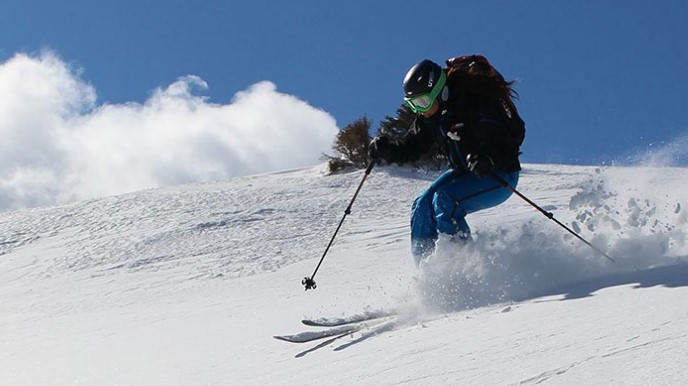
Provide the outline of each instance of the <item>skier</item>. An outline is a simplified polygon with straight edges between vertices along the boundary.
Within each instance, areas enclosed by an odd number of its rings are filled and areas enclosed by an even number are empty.
[[[515,92],[511,89],[514,82],[507,82],[480,54],[449,59],[444,69],[427,58],[413,66],[403,80],[404,101],[417,116],[406,134],[399,142],[379,134],[370,144],[369,157],[373,163],[382,159],[388,162],[401,164],[415,161],[438,144],[449,160],[450,168],[432,183],[413,203],[411,217],[411,249],[416,265],[433,252],[440,233],[448,235],[451,240],[462,241],[470,239],[470,228],[464,217],[468,214],[498,205],[507,200],[512,192],[490,176],[494,173],[515,188],[518,182],[520,169],[519,148],[524,138],[525,126],[512,101]]]

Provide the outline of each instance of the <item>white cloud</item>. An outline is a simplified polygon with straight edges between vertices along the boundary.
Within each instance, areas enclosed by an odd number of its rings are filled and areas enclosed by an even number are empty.
[[[47,52],[36,56],[18,54],[0,65],[0,206],[0,210],[52,204],[175,184],[222,179],[249,174],[312,165],[330,148],[338,129],[333,117],[295,97],[278,92],[272,82],[264,81],[236,94],[230,104],[215,104],[193,92],[209,87],[197,76],[182,77],[168,87],[157,89],[145,103],[97,104],[95,88],[81,79],[78,72],[51,53]]]

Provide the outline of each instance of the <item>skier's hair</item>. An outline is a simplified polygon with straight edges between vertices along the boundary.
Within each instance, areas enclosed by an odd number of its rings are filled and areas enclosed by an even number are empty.
[[[518,94],[513,87],[516,81],[506,81],[500,73],[490,65],[484,57],[477,55],[472,56],[447,59],[446,73],[448,81],[454,89],[471,94],[476,94],[504,100],[515,110],[512,99],[518,99]]]

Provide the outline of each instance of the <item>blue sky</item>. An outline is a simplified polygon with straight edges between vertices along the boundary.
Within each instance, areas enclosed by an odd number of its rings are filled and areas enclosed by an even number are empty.
[[[145,103],[158,89],[167,87],[190,74],[207,104],[230,105],[236,96],[263,80],[273,83],[277,92],[292,96],[330,114],[340,128],[365,114],[377,125],[386,115],[392,115],[401,102],[401,82],[407,69],[425,57],[440,62],[450,56],[478,53],[485,54],[507,78],[518,80],[519,109],[528,126],[522,157],[525,162],[546,163],[599,164],[632,160],[649,150],[683,141],[688,134],[688,82],[684,77],[688,63],[688,4],[685,0],[633,1],[442,1],[428,2],[388,1],[255,1],[241,2],[212,0],[184,1],[122,0],[114,2],[5,0],[0,15],[0,64],[23,52],[34,57],[47,48],[98,95],[93,106]],[[283,119],[266,106],[263,119]]]

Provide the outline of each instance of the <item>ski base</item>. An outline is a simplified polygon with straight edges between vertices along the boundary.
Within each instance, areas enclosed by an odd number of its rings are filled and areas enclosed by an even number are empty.
[[[335,318],[303,319],[302,323],[309,326],[318,327],[326,327],[317,331],[306,331],[294,334],[272,336],[276,339],[292,343],[305,343],[327,338],[331,338],[331,341],[347,336],[359,331],[364,330],[391,320],[396,317],[396,313],[390,312],[378,312],[355,315],[350,317],[340,318]]]

